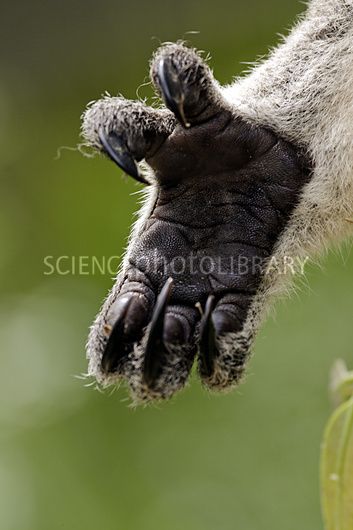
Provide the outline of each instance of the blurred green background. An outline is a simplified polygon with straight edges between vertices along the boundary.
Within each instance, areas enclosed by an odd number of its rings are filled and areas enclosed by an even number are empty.
[[[169,403],[145,409],[130,410],[125,390],[101,394],[75,377],[86,370],[84,347],[87,330],[113,280],[107,275],[45,275],[44,256],[109,256],[122,253],[138,201],[135,183],[122,177],[117,168],[102,158],[88,159],[75,150],[63,150],[56,159],[58,146],[75,147],[79,139],[80,115],[88,101],[98,98],[105,90],[136,98],[136,89],[146,81],[149,57],[161,41],[185,38],[197,47],[210,52],[216,77],[225,84],[244,69],[243,63],[265,54],[303,8],[302,2],[285,0],[151,1],[81,0],[2,2],[0,101],[0,196],[1,278],[0,327],[1,361],[0,411],[1,431],[0,474],[0,530],[167,530],[274,530],[321,529],[318,483],[319,442],[330,407],[327,396],[327,375],[334,358],[343,357],[353,366],[352,286],[353,258],[349,247],[324,259],[320,266],[310,266],[296,296],[277,305],[276,317],[267,322],[258,338],[247,382],[237,391],[225,396],[213,396],[204,391],[194,376],[189,387]],[[151,96],[150,87],[141,87],[140,96]]]

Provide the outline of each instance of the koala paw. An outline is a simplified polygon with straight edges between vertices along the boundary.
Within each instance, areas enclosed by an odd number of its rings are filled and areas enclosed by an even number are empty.
[[[84,115],[83,135],[90,144],[105,154],[133,178],[151,186],[153,190],[150,209],[131,241],[123,268],[111,293],[93,325],[88,345],[91,372],[104,384],[115,383],[122,379],[128,381],[135,400],[144,402],[169,397],[184,386],[197,355],[200,377],[207,388],[223,390],[233,387],[242,378],[254,333],[247,324],[252,304],[260,287],[266,266],[310,175],[309,166],[297,149],[269,130],[246,122],[224,99],[219,86],[197,52],[180,44],[168,44],[156,52],[151,65],[151,77],[167,108],[161,109],[149,108],[142,103],[121,98],[105,98],[90,106]],[[152,169],[146,178],[138,163],[143,160]]]

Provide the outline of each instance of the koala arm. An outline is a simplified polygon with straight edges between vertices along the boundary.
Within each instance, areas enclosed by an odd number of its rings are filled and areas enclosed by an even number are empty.
[[[306,13],[281,45],[271,53],[269,57],[246,77],[223,89],[223,95],[234,105],[243,117],[256,123],[268,126],[293,143],[304,147],[312,160],[313,176],[302,197],[288,230],[288,252],[319,252],[331,241],[336,242],[349,233],[350,228],[345,219],[353,213],[353,10],[353,2],[349,0],[311,0]]]
[[[312,0],[309,4],[307,11],[281,45],[275,49],[263,63],[255,67],[249,75],[223,88],[223,94],[228,101],[235,106],[241,115],[252,122],[268,126],[280,135],[306,150],[312,160],[312,178],[303,190],[301,198],[275,248],[273,258],[278,263],[282,263],[286,256],[306,257],[320,255],[330,244],[336,244],[352,234],[352,225],[346,220],[352,217],[353,209],[353,2],[349,0]],[[271,295],[280,293],[289,286],[291,275],[279,275],[274,272],[265,276],[244,329],[249,335],[255,332],[270,306]]]

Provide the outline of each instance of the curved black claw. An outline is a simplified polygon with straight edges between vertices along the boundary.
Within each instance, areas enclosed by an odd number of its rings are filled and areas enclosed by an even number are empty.
[[[158,297],[151,321],[150,330],[146,345],[143,369],[144,382],[151,387],[155,381],[158,375],[159,365],[158,361],[160,357],[165,351],[165,347],[163,341],[163,332],[165,311],[173,289],[174,283],[171,277],[169,278],[163,287]]]
[[[213,374],[214,368],[214,360],[217,352],[215,338],[216,334],[212,318],[212,314],[215,304],[215,298],[213,295],[209,295],[206,304],[204,313],[200,325],[200,341],[199,345],[200,351],[200,356],[202,372],[204,376],[209,377]]]
[[[191,127],[186,118],[184,111],[184,93],[180,82],[178,73],[170,59],[166,58],[167,59],[161,59],[158,66],[158,78],[161,91],[166,106],[174,113],[176,117],[182,124],[186,128]]]
[[[121,310],[120,314],[111,331],[106,345],[103,354],[101,363],[102,369],[105,373],[111,373],[115,371],[119,363],[128,353],[124,339],[124,320],[129,307],[133,299],[131,298],[127,299]]]
[[[149,184],[140,174],[137,166],[128,149],[124,140],[116,132],[110,132],[107,136],[102,128],[98,132],[99,139],[106,153],[111,159],[114,162],[126,173],[138,181],[144,184]]]

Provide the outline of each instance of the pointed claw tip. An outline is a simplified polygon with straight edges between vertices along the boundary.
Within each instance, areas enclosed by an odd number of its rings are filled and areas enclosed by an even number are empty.
[[[156,306],[157,307],[159,303],[163,304],[164,303],[166,304],[169,300],[171,295],[174,288],[174,281],[172,277],[169,277],[166,281],[161,290],[158,296]]]
[[[169,277],[166,282],[165,285],[165,286],[169,286],[167,287],[172,288],[174,285],[174,281],[172,277]]]
[[[214,307],[215,303],[215,295],[211,294],[210,294],[207,299],[205,307],[205,312],[210,311],[212,311]]]
[[[112,161],[117,164],[119,168],[139,182],[145,184],[149,184],[140,173],[136,163],[129,151],[124,140],[117,134],[113,132],[107,134],[102,127],[98,131],[98,136],[103,149]]]

